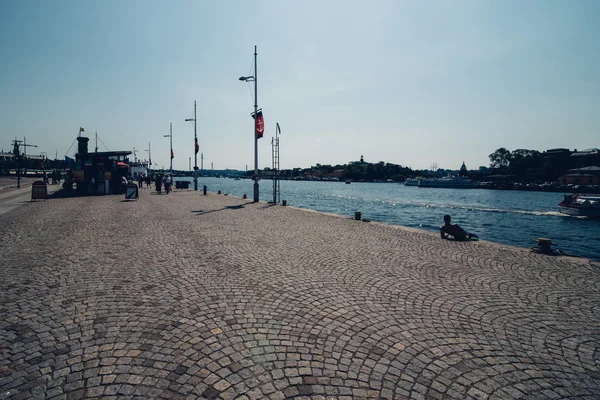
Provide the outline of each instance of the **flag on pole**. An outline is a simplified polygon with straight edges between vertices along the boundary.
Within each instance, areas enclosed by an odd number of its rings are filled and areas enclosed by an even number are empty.
[[[82,127],[81,126],[79,132],[84,132],[84,128]]]
[[[172,148],[171,150],[171,159],[175,158],[174,157],[174,153]]]
[[[195,154],[197,154],[199,150],[199,145],[198,140],[199,139],[195,138]]]
[[[255,120],[255,128],[256,136],[258,139],[263,137],[264,129],[264,120],[262,112],[262,110],[261,110],[256,113],[256,115],[253,114],[252,116]]]

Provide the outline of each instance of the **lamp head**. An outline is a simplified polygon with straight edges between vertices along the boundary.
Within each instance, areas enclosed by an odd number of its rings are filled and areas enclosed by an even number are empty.
[[[247,79],[247,77],[240,77],[239,80],[242,81],[246,81]]]

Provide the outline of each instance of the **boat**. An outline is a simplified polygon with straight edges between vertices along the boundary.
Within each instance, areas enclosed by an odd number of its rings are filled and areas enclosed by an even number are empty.
[[[345,183],[347,184],[351,184],[351,181],[350,180],[346,180]]]
[[[479,187],[479,182],[475,182],[465,177],[458,176],[460,177],[447,176],[442,178],[420,179],[418,185],[419,187],[440,188],[474,188]]]
[[[558,204],[559,211],[564,214],[575,216],[581,216],[593,218],[600,218],[600,196],[596,195],[576,194],[563,195],[565,196],[562,202]]]
[[[407,178],[404,183],[405,186],[419,186],[420,178]]]

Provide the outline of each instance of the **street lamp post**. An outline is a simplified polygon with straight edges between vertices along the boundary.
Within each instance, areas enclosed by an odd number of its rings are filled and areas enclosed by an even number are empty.
[[[151,162],[151,144],[149,141],[149,148],[144,151],[147,151],[149,153],[149,157],[148,172],[150,172],[152,163]]]
[[[168,135],[164,135],[164,137],[169,137],[170,139],[170,170],[171,176],[173,172],[172,163],[173,156],[172,137],[172,123],[170,123],[170,134]]]
[[[193,121],[194,123],[194,133],[195,151],[195,155],[194,176],[194,190],[197,191],[198,189],[198,172],[197,159],[198,145],[197,136],[196,107],[196,101],[194,101],[194,118],[192,119],[185,119],[185,121]]]
[[[44,152],[40,152],[40,154],[42,157],[42,161],[41,165],[43,170],[43,181],[46,182],[46,175],[45,166],[45,162],[47,159],[46,154],[48,153]]]
[[[258,203],[259,199],[258,158],[258,147],[257,124],[258,113],[257,96],[257,46],[255,46],[254,59],[254,76],[240,77],[239,80],[249,82],[254,81],[254,114],[255,118],[254,127],[254,190],[254,197],[253,201]]]

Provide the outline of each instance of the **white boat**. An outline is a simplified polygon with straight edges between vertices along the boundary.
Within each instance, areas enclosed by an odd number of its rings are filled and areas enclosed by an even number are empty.
[[[600,218],[600,196],[596,195],[576,194],[571,194],[569,195],[565,195],[563,201],[558,204],[559,210],[561,213],[574,216],[582,216],[594,218]]]
[[[474,188],[479,187],[479,182],[475,182],[465,177],[458,176],[460,177],[447,176],[442,178],[424,179],[420,179],[418,186],[420,187],[443,188]]]
[[[129,172],[131,176],[135,179],[137,179],[138,175],[147,176],[148,176],[148,162],[144,161],[134,161],[129,164],[129,168],[130,168]]]
[[[407,178],[404,183],[405,186],[419,186],[420,178]]]

